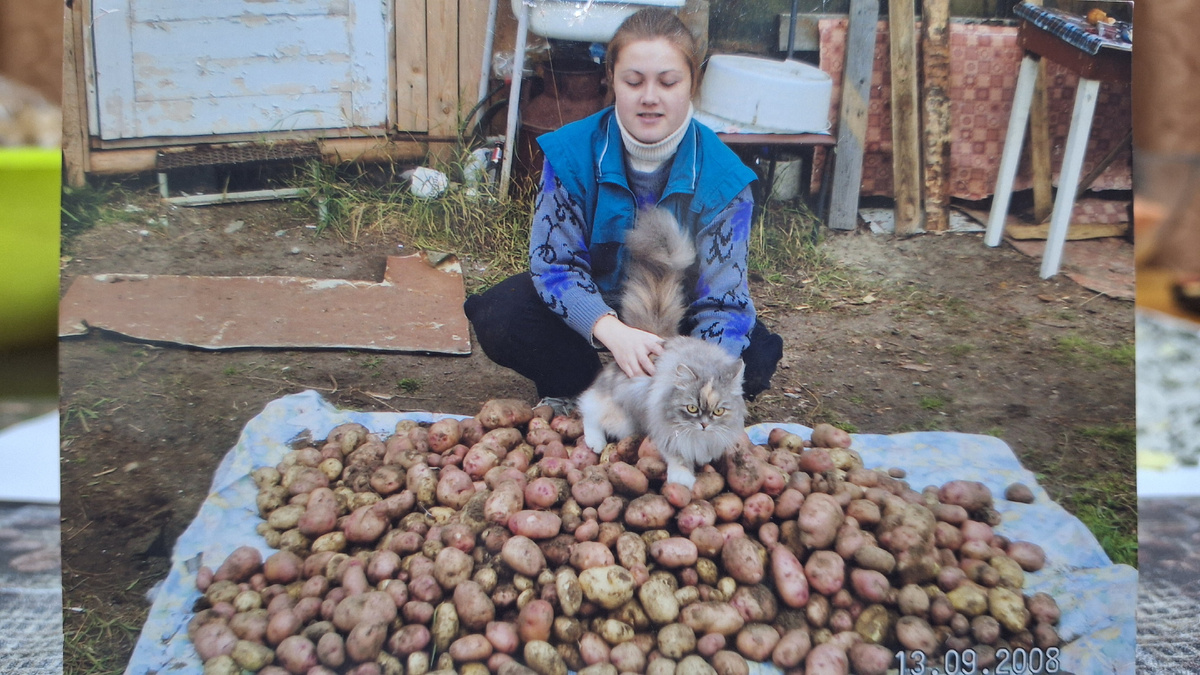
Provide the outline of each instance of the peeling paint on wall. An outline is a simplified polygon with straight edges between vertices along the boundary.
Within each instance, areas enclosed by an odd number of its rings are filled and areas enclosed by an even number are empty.
[[[387,125],[388,41],[389,24],[361,17],[377,17],[377,0],[207,0],[197,3],[180,3],[176,0],[93,0],[94,15],[106,30],[96,32],[94,49],[100,137],[106,139],[264,132],[282,130],[356,127],[377,128]]]

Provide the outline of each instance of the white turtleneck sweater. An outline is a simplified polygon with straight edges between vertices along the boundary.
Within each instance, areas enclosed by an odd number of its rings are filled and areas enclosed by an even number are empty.
[[[637,140],[621,123],[619,114],[614,116],[618,124],[630,168],[641,173],[651,173],[658,169],[674,155],[693,116],[693,108],[689,102],[689,109],[686,117],[678,128],[668,136],[656,143],[648,144]]]

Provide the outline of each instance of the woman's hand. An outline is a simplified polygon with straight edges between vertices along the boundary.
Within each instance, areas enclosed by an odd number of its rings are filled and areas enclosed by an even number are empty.
[[[663,350],[663,338],[648,332],[627,325],[611,314],[599,318],[593,328],[593,334],[613,355],[617,364],[627,376],[632,377],[645,375],[651,376],[656,372],[652,356],[660,355]]]

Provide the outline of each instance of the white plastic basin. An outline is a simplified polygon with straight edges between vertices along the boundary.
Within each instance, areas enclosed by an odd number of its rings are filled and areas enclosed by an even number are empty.
[[[814,66],[796,61],[777,61],[754,56],[721,54],[710,57],[695,103],[696,110],[752,132],[807,133],[827,132],[830,128],[829,112],[832,94],[832,81],[829,75]]]
[[[588,42],[607,42],[611,40],[617,29],[627,17],[643,7],[652,6],[674,8],[683,7],[687,0],[640,0],[636,2],[627,2],[620,0],[531,0],[529,11],[529,30],[537,35],[550,38]],[[521,0],[511,0],[513,16],[519,16]]]

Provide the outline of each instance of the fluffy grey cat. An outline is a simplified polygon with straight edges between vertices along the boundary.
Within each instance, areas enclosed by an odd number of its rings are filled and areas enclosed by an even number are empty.
[[[629,270],[622,292],[621,319],[627,324],[666,338],[663,352],[657,359],[655,376],[628,378],[614,362],[607,365],[577,402],[584,424],[584,441],[599,454],[610,438],[619,438],[642,433],[652,440],[668,465],[667,481],[693,487],[696,467],[715,461],[736,444],[744,430],[745,405],[742,396],[743,362],[704,340],[678,335],[678,327],[687,309],[683,286],[684,273],[695,259],[695,250],[672,216],[661,209],[641,211],[634,229],[627,235],[626,244],[630,255]]]

